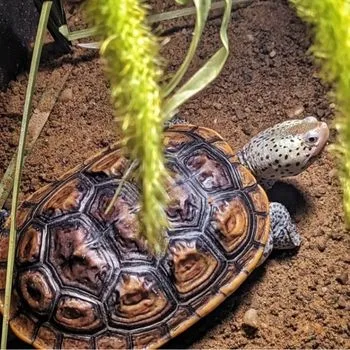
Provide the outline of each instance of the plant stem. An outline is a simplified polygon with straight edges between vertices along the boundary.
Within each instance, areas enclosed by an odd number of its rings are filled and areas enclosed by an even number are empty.
[[[156,23],[163,21],[170,20],[182,17],[189,16],[196,14],[196,7],[190,7],[166,12],[152,15],[148,16],[147,21],[150,25]],[[69,32],[68,25],[64,25],[59,28],[60,33],[66,37],[70,41],[75,41],[81,39],[89,38],[96,35],[98,31],[96,27],[93,27],[72,32]],[[241,6],[247,5],[253,2],[253,0],[235,0],[233,3],[233,9],[243,7]],[[216,1],[211,6],[211,10],[221,9],[225,7],[225,1]]]
[[[15,254],[16,236],[16,214],[18,203],[19,188],[23,163],[25,144],[27,132],[29,117],[31,111],[34,88],[40,60],[41,53],[49,16],[52,5],[52,1],[45,1],[42,7],[33,53],[29,75],[24,108],[23,117],[18,150],[14,180],[14,187],[12,201],[11,223],[9,240],[8,255],[6,278],[6,283],[2,329],[1,349],[6,349],[7,345],[8,328],[10,313],[12,287],[13,271]]]

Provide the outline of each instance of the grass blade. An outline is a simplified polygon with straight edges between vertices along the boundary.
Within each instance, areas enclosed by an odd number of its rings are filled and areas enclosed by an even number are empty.
[[[206,62],[204,66],[197,71],[175,94],[166,101],[164,105],[164,114],[169,118],[173,117],[173,112],[180,106],[200,91],[217,77],[223,68],[229,54],[229,47],[227,31],[230,21],[232,5],[232,0],[225,0],[226,4],[220,31],[220,36],[223,46]]]
[[[12,287],[13,271],[15,254],[16,236],[16,214],[18,203],[19,188],[23,163],[25,144],[27,133],[29,117],[31,111],[33,94],[43,43],[45,35],[52,2],[46,0],[43,4],[40,16],[37,34],[34,47],[29,76],[23,115],[16,165],[14,180],[14,185],[12,201],[11,224],[10,231],[8,257],[6,277],[6,283],[2,329],[1,349],[6,349],[7,345],[8,327],[11,301]]]
[[[163,96],[164,97],[168,96],[176,87],[179,83],[185,74],[193,58],[199,44],[210,9],[211,0],[195,0],[194,2],[197,15],[196,20],[193,38],[192,40],[186,56],[183,62],[180,67],[172,78],[170,82],[164,87]]]

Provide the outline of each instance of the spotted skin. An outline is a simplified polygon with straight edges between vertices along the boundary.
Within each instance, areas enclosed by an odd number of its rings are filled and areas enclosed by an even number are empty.
[[[285,177],[297,175],[310,166],[323,149],[329,137],[329,130],[326,123],[318,121],[315,117],[307,117],[300,120],[291,120],[280,123],[260,133],[251,139],[251,141],[237,154],[243,165],[247,166],[257,178],[261,182],[268,188],[277,180]]]
[[[284,250],[293,249],[299,247],[301,243],[301,238],[298,232],[296,227],[293,223],[290,215],[286,207],[280,203],[276,202],[270,202],[270,216],[271,220],[270,227],[270,234],[269,239],[265,247],[262,259],[261,258],[260,265],[264,262],[271,253],[273,249],[280,250]]]
[[[0,232],[1,234],[4,230],[3,228],[6,221],[9,216],[9,212],[8,211],[4,209],[0,209]]]

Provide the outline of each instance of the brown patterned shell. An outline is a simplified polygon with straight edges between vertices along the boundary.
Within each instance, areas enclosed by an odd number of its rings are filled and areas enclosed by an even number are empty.
[[[116,145],[90,159],[64,176],[61,180],[33,194],[22,204],[18,218],[19,234],[17,252],[15,292],[10,324],[14,332],[22,339],[38,348],[92,348],[105,349],[158,347],[185,330],[211,311],[239,287],[256,266],[260,258],[269,233],[268,199],[265,193],[248,170],[236,162],[231,148],[217,133],[209,129],[187,125],[177,125],[168,130],[165,136],[167,166],[174,175],[174,183],[168,188],[171,200],[167,212],[171,224],[167,234],[169,240],[168,251],[158,259],[147,252],[144,241],[139,238],[139,228],[137,219],[139,191],[134,182],[127,182],[111,213],[105,215],[105,209],[129,163]],[[2,235],[0,243],[0,299],[3,304],[7,239]]]

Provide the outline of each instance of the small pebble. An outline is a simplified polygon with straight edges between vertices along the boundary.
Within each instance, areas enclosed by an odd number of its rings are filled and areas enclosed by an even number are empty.
[[[248,41],[251,42],[255,41],[254,40],[254,36],[251,34],[247,34],[247,36],[246,36]]]
[[[250,136],[252,133],[252,128],[249,126],[247,125],[243,127],[242,130],[245,135]]]
[[[289,118],[291,118],[298,117],[302,115],[304,111],[304,107],[302,106],[297,106],[294,108],[292,108],[286,111],[287,114]]]
[[[348,283],[349,279],[349,277],[348,272],[344,271],[344,272],[340,274],[336,277],[336,281],[343,285],[346,285]]]
[[[258,329],[259,327],[259,322],[258,313],[256,309],[250,308],[252,309],[247,310],[243,318],[243,325],[251,327],[255,329]]]
[[[60,96],[60,101],[65,102],[67,102],[73,99],[73,92],[72,88],[67,88],[63,90]]]
[[[275,50],[273,50],[269,53],[269,57],[272,58],[274,58],[276,55],[277,54]]]
[[[218,102],[214,102],[213,105],[214,108],[218,110],[221,110],[222,108],[222,104]]]
[[[338,301],[338,308],[343,309],[345,309],[347,306],[347,302],[344,296],[340,295],[342,296],[339,296]]]
[[[317,247],[320,252],[321,252],[325,251],[327,243],[327,240],[324,238],[323,238],[319,240],[317,244]]]

